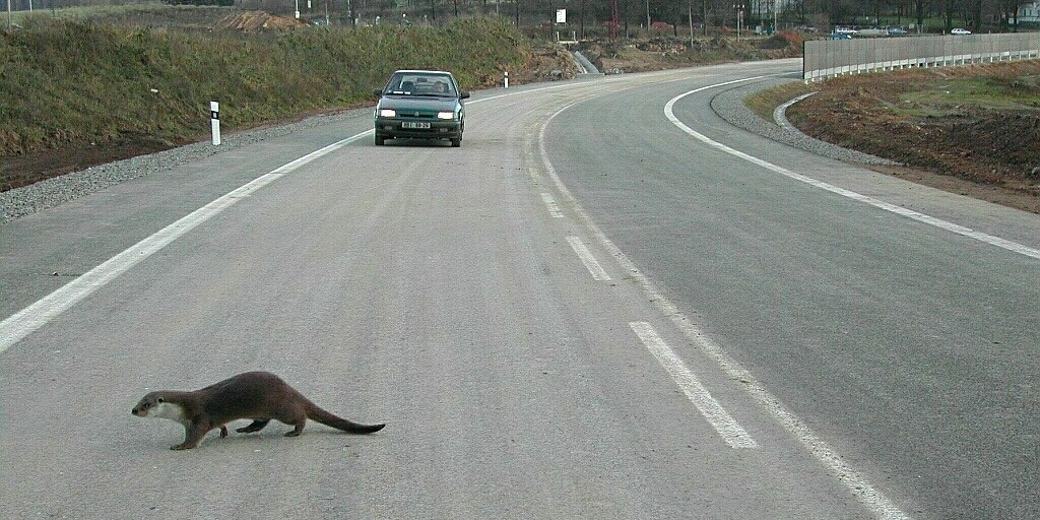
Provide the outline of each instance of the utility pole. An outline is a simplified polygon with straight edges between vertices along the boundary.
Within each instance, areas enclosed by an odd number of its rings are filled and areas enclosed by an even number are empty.
[[[689,48],[692,49],[693,45],[694,33],[692,18],[692,6],[693,0],[688,0],[688,12],[689,34],[689,40],[690,44]]]
[[[651,27],[650,5],[649,0],[646,0],[647,27],[647,31],[649,35]]]
[[[618,36],[618,31],[620,23],[619,21],[619,17],[618,0],[612,0],[611,5],[611,20],[610,25],[609,34],[611,41],[616,41]]]
[[[737,40],[740,40],[741,31],[741,27],[743,19],[743,15],[745,6],[744,4],[734,4],[733,8],[737,10]]]
[[[585,11],[585,0],[581,0],[580,7],[580,29],[581,39],[584,40],[585,38],[585,34],[584,23],[585,19],[584,15]]]
[[[706,38],[708,35],[708,0],[702,0],[703,18],[703,34]]]
[[[10,31],[12,27],[12,11],[11,0],[7,0],[7,4],[8,24],[8,31]]]

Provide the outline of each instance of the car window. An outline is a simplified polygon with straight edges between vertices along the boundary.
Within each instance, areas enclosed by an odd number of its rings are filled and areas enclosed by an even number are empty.
[[[442,74],[398,73],[392,77],[384,91],[386,94],[408,96],[451,97],[457,97],[457,92],[449,75]]]

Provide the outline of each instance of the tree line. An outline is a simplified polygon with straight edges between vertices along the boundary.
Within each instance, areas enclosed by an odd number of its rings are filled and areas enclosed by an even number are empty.
[[[956,26],[964,26],[976,32],[1018,30],[1021,8],[1035,3],[1040,9],[1040,1],[1028,0],[314,0],[315,5],[329,5],[331,11],[350,19],[373,19],[378,16],[385,20],[398,20],[404,14],[430,21],[446,20],[452,17],[491,14],[512,18],[519,25],[525,27],[553,25],[557,9],[567,9],[568,26],[585,32],[602,32],[614,24],[625,34],[663,24],[675,28],[692,27],[705,32],[736,27],[738,17],[746,27],[772,27],[774,20],[780,28],[812,27],[824,32],[838,25],[883,26],[911,26],[932,32],[948,31]],[[162,0],[166,3],[198,5],[234,5],[248,9],[262,9],[277,12],[292,12],[295,0]],[[11,0],[15,10],[25,10],[31,2],[37,10],[71,6],[128,4],[135,0]]]

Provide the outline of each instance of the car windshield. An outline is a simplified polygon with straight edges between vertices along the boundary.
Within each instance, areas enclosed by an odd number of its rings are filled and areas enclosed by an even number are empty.
[[[392,76],[384,92],[385,94],[407,96],[453,97],[457,97],[457,93],[451,77],[445,74],[419,73],[408,73],[398,72]]]

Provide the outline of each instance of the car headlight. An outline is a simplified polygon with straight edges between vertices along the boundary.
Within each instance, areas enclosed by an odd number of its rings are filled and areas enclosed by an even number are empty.
[[[396,117],[396,111],[392,109],[380,109],[379,112],[379,116],[382,117],[391,118]]]
[[[438,112],[437,116],[439,120],[440,119],[446,120],[450,120],[454,119],[454,112]]]

